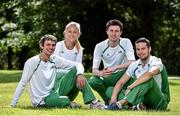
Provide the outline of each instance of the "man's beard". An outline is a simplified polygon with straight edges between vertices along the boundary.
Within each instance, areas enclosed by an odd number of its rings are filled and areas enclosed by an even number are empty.
[[[150,53],[147,53],[149,54],[145,57],[140,60],[144,61],[147,61],[150,56]]]

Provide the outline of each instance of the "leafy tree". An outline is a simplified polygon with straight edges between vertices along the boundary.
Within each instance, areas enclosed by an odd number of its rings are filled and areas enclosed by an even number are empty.
[[[180,75],[179,68],[180,70],[180,64],[178,61],[180,54],[180,32],[179,34],[180,26],[180,21],[179,23],[180,17],[180,3],[176,0],[164,0],[161,2],[159,2],[157,8],[159,9],[156,15],[155,22],[156,22],[154,25],[155,30],[153,36],[154,34],[154,38],[156,38],[156,41],[154,41],[155,45],[154,46],[154,53],[162,58],[163,62],[164,62],[169,73],[172,74]]]
[[[178,58],[180,51],[179,45],[180,41],[179,35],[178,31],[180,26],[179,21],[179,9],[180,5],[177,0],[119,0],[72,0],[11,0],[7,1],[5,0],[0,0],[0,58],[1,59],[0,66],[1,69],[22,69],[25,61],[30,57],[38,53],[39,49],[38,42],[40,37],[45,34],[52,34],[56,36],[59,40],[63,40],[63,34],[64,28],[67,23],[71,21],[75,21],[80,23],[81,25],[82,34],[80,38],[82,45],[85,49],[84,54],[85,52],[84,60],[86,68],[90,71],[89,69],[92,65],[92,56],[94,49],[95,45],[99,42],[107,38],[105,26],[107,21],[111,19],[118,19],[122,21],[124,25],[123,36],[124,37],[130,38],[133,43],[137,39],[142,36],[146,37],[151,40],[153,50],[153,54],[160,56],[168,69],[170,74],[179,74],[180,63],[174,63]]]

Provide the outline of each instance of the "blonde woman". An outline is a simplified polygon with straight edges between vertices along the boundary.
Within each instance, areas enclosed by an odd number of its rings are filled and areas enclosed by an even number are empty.
[[[80,44],[79,40],[78,40],[81,34],[80,25],[80,24],[75,22],[71,22],[66,25],[63,35],[64,33],[64,40],[61,41],[57,43],[54,54],[64,58],[68,60],[74,61],[75,62],[83,64],[82,63],[83,49]],[[75,83],[73,88],[72,89],[69,93],[68,96],[71,101],[72,101],[75,99],[81,89],[83,95],[84,103],[86,104],[90,102],[90,108],[94,108],[103,109],[104,107],[104,105],[99,102],[100,101],[96,99],[89,101],[94,95],[91,89],[89,84],[85,78],[83,77],[79,77],[76,79],[76,83]],[[60,70],[59,70],[57,74],[58,75],[56,79],[57,81],[57,82],[62,79],[59,77],[63,77],[67,72],[68,71]],[[55,89],[58,88],[58,83],[55,85]],[[79,104],[73,103],[77,106]]]
[[[82,63],[83,49],[80,44],[79,40],[78,40],[81,34],[80,25],[80,24],[75,22],[71,22],[66,25],[63,35],[64,33],[64,40],[61,41],[57,43],[56,48],[54,54],[62,57],[68,60],[74,61],[77,62]]]

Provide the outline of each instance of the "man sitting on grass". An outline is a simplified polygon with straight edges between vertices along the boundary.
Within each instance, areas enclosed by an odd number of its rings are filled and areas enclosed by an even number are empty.
[[[104,109],[104,105],[101,104],[95,97],[92,91],[83,74],[84,72],[84,68],[82,64],[66,60],[60,57],[53,55],[55,48],[57,40],[55,36],[49,35],[45,35],[40,39],[39,43],[41,52],[40,53],[40,54],[35,56],[31,58],[26,61],[24,67],[22,77],[17,87],[12,100],[11,105],[13,107],[15,107],[17,103],[19,98],[23,92],[28,82],[29,84],[29,92],[32,105],[38,107],[38,106],[53,107],[65,107],[69,106],[72,107],[76,106],[70,101],[69,97],[73,94],[71,90],[72,90],[75,84],[77,88],[82,91],[83,95],[84,102],[85,104],[89,104],[90,102],[90,108],[100,109]],[[58,81],[54,81],[57,79],[56,78],[57,69],[68,69],[69,71],[66,75],[58,77]],[[77,80],[78,77],[78,82]]]
[[[135,43],[136,51],[137,55],[140,59],[133,63],[128,67],[128,68],[126,72],[123,76],[116,84],[113,90],[113,87],[108,88],[106,92],[107,96],[109,96],[110,100],[110,104],[107,109],[114,110],[126,108],[127,108],[127,104],[132,106],[131,108],[135,110],[150,109],[165,110],[167,107],[170,100],[169,90],[168,77],[166,70],[161,61],[161,59],[150,55],[151,50],[150,41],[145,38],[139,38]]]

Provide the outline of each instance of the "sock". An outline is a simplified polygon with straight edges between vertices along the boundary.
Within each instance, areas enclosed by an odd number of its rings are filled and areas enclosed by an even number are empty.
[[[116,101],[116,105],[117,105],[119,109],[122,109],[122,107],[121,103],[117,102]]]

